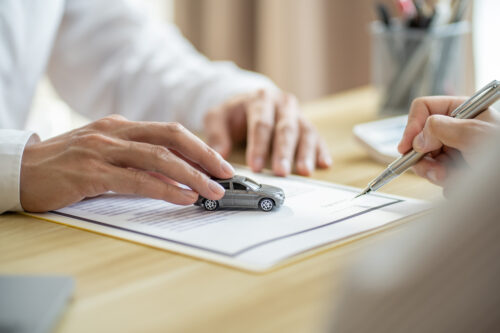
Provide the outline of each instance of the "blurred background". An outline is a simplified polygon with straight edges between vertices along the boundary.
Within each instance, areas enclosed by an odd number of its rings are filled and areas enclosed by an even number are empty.
[[[297,95],[302,103],[343,91],[368,85],[372,82],[370,22],[378,18],[374,7],[375,3],[385,3],[391,12],[396,15],[397,11],[392,0],[359,0],[353,1],[337,0],[133,0],[137,7],[155,20],[175,23],[197,49],[211,59],[232,61],[243,68],[259,72],[268,76],[280,87]],[[465,95],[495,78],[500,79],[500,44],[498,40],[499,27],[497,21],[500,16],[500,0],[472,0],[465,18],[472,22],[471,34],[467,36],[463,71],[465,83]],[[85,123],[85,119],[74,113],[60,100],[52,89],[48,80],[44,78],[39,87],[27,127],[38,131],[44,139]]]

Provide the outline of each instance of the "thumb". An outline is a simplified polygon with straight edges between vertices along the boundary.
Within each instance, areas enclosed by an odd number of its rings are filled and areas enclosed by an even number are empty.
[[[206,140],[209,146],[210,146],[225,158],[228,156],[231,150],[231,141],[228,122],[227,113],[221,108],[209,110],[204,119],[205,132],[206,136]]]
[[[467,150],[468,148],[477,144],[485,135],[493,130],[493,126],[489,123],[474,119],[457,119],[452,117],[441,115],[433,115],[427,118],[424,128],[413,140],[413,147],[416,151],[424,153],[436,150],[442,147],[443,145],[457,149],[462,152]]]

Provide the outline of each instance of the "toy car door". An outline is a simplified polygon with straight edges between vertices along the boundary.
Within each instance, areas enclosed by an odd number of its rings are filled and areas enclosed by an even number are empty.
[[[253,191],[249,190],[249,188],[244,184],[237,182],[233,182],[234,203],[233,204],[238,207],[253,207],[257,204],[254,203],[253,195]]]
[[[219,182],[222,187],[226,190],[225,194],[222,199],[219,200],[219,204],[223,207],[230,207],[234,205],[234,195],[230,187],[230,182],[228,181],[222,181],[224,182]]]

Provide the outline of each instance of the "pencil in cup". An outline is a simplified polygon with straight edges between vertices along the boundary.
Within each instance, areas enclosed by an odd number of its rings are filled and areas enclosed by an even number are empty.
[[[470,31],[470,24],[465,21],[424,29],[412,29],[395,22],[390,26],[377,21],[371,24],[372,46],[372,81],[382,95],[379,111],[380,115],[402,114],[407,113],[413,99],[421,96],[440,95],[457,95],[466,94],[467,73],[466,68],[468,62],[466,48],[466,38]]]

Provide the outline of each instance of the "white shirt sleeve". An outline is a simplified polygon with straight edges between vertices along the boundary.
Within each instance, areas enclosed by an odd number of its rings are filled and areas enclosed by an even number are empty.
[[[32,136],[34,132],[6,129],[0,129],[0,214],[9,211],[21,211],[22,207],[20,201],[20,176],[22,156],[25,147],[27,143]]]
[[[175,26],[156,23],[139,13],[137,9],[122,0],[88,0],[84,1],[68,0],[49,64],[49,75],[60,96],[68,102],[74,109],[95,119],[111,113],[119,113],[132,120],[177,121],[194,130],[200,130],[204,113],[211,107],[218,105],[234,95],[262,88],[277,89],[271,80],[259,74],[241,70],[232,63],[224,62],[212,62],[197,52],[191,44],[183,37]]]

